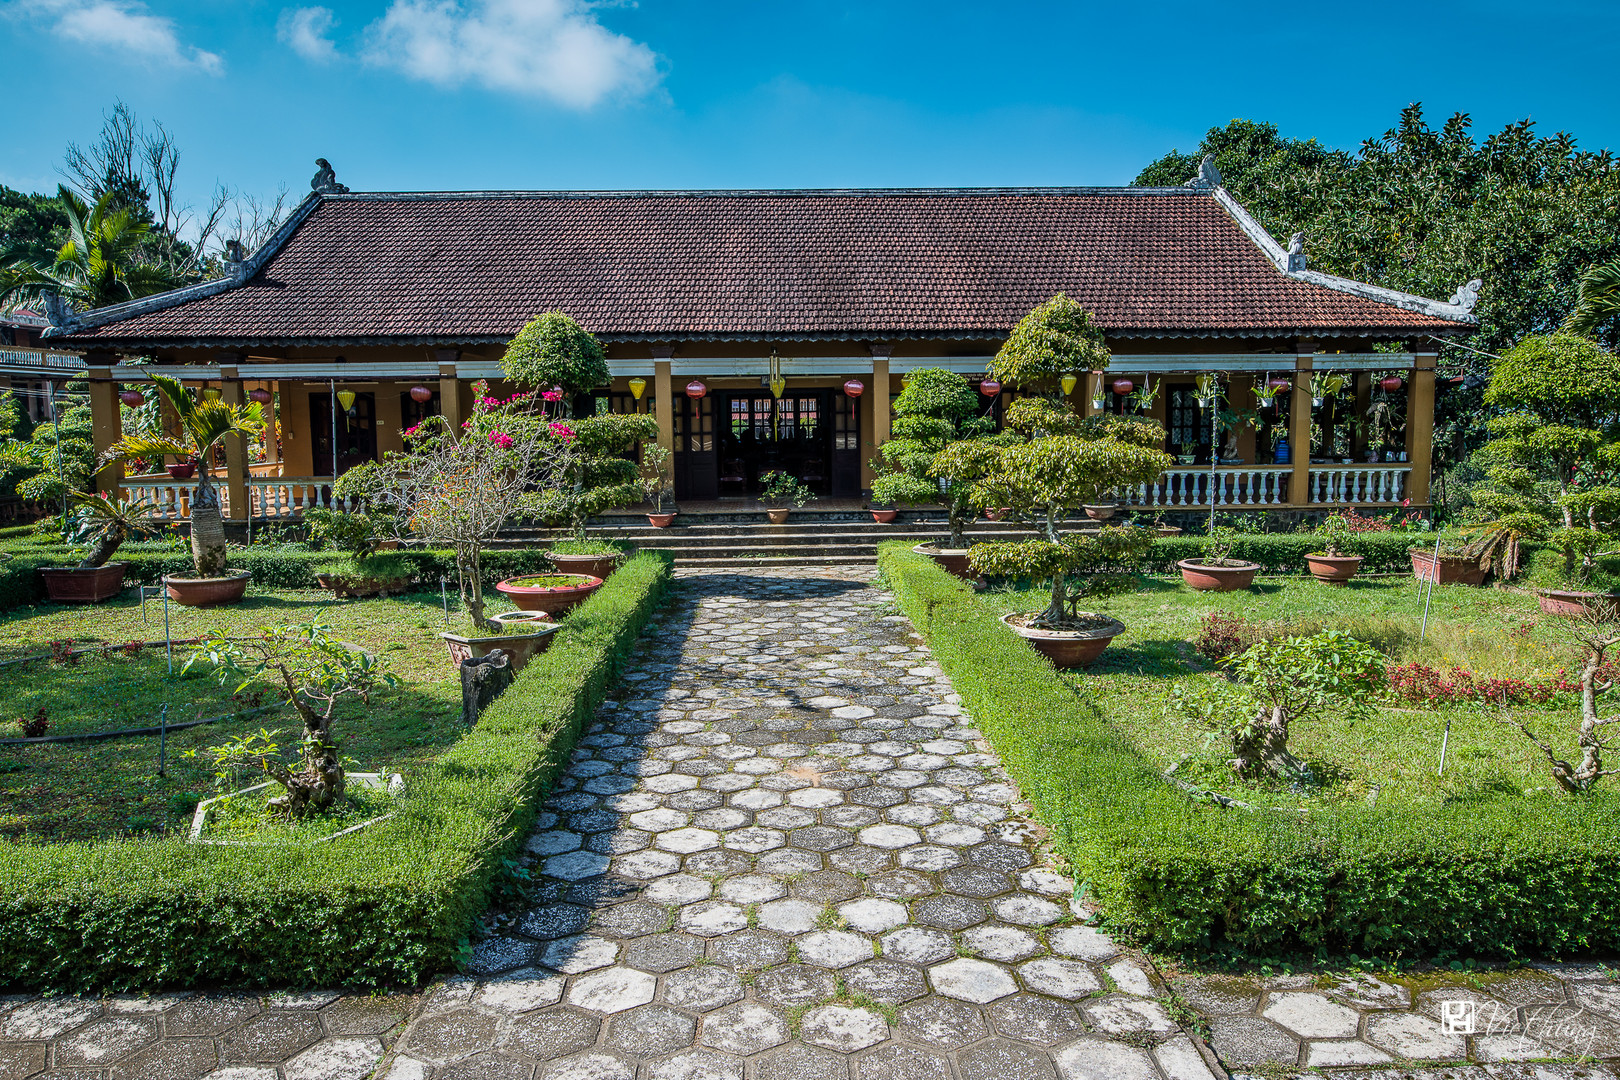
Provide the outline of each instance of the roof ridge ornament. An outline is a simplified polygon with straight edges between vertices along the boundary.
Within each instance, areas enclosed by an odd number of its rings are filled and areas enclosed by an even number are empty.
[[[1303,271],[1308,268],[1308,260],[1305,250],[1304,240],[1305,234],[1301,231],[1293,234],[1286,252],[1287,258],[1287,271],[1292,272]]]
[[[1475,278],[1460,286],[1447,302],[1451,305],[1460,309],[1465,313],[1470,313],[1477,302],[1479,291],[1482,286],[1482,279]]]
[[[1213,152],[1204,156],[1200,164],[1197,174],[1186,182],[1183,186],[1204,190],[1223,187],[1223,177],[1216,165]]]
[[[323,158],[316,158],[318,170],[311,181],[311,190],[322,195],[349,194],[350,188],[336,181],[335,172],[328,160]]]

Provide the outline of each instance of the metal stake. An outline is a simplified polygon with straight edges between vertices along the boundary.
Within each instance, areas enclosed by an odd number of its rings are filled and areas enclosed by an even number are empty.
[[[440,575],[441,595],[441,600],[444,610],[444,616],[445,624],[448,625],[450,621],[450,616],[448,604],[446,585],[446,576]]]
[[[1420,633],[1419,649],[1420,653],[1426,637],[1426,631],[1433,589],[1439,575],[1438,560],[1441,543],[1441,539],[1437,530],[1437,535],[1431,567],[1431,572],[1427,584],[1428,588],[1425,597],[1424,611]]]
[[[1451,718],[1448,712],[1448,714],[1443,736],[1439,767],[1437,771],[1437,775],[1443,775],[1447,746],[1449,738],[1449,732],[1451,725]]]
[[[160,718],[160,758],[158,772],[158,777],[164,777],[166,773],[166,744],[168,703],[165,703],[162,707]]]

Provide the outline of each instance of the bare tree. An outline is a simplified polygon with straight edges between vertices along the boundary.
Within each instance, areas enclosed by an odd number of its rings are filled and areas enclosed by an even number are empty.
[[[1620,722],[1620,715],[1599,718],[1596,704],[1597,696],[1611,690],[1615,680],[1602,678],[1607,652],[1620,642],[1620,629],[1611,622],[1614,612],[1600,612],[1577,623],[1571,632],[1583,651],[1580,679],[1581,711],[1577,748],[1580,754],[1580,764],[1573,765],[1533,732],[1523,721],[1504,710],[1502,720],[1517,729],[1543,752],[1549,762],[1554,780],[1569,794],[1581,794],[1590,790],[1602,777],[1620,771],[1603,765],[1603,753],[1613,749],[1609,726]]]

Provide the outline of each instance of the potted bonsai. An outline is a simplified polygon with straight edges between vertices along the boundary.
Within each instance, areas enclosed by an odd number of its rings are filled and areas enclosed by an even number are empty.
[[[311,540],[332,545],[343,554],[339,557],[317,565],[316,579],[319,585],[332,591],[337,598],[366,597],[387,593],[403,593],[410,585],[413,575],[412,563],[398,553],[377,554],[380,538],[372,515],[364,512],[347,513],[323,508],[310,508],[304,515]]]
[[[522,611],[543,612],[554,617],[565,613],[581,603],[605,583],[601,577],[583,574],[562,573],[531,575],[504,580],[497,584],[496,589]]]
[[[894,523],[898,513],[898,509],[892,506],[878,506],[875,501],[869,508],[875,523],[884,524]]]
[[[1249,588],[1260,568],[1259,564],[1232,558],[1231,554],[1237,537],[1236,530],[1226,526],[1215,526],[1210,529],[1203,546],[1201,558],[1180,560],[1177,564],[1185,583],[1190,587],[1200,591],[1223,592]]]
[[[758,497],[772,524],[785,524],[792,508],[801,507],[817,498],[811,489],[795,476],[779,470],[773,470],[762,474],[761,479],[764,485]]]
[[[69,520],[66,539],[73,543],[88,545],[83,560],[76,567],[41,567],[38,571],[44,581],[49,599],[58,603],[96,603],[118,595],[122,590],[126,562],[108,562],[125,540],[154,532],[157,528],[148,515],[147,508],[126,500],[114,500],[107,496],[76,492],[72,497],[76,508]]]
[[[943,541],[918,545],[914,550],[925,553],[958,575],[967,575],[965,529],[977,514],[969,499],[972,486],[995,458],[996,450],[982,439],[994,430],[992,421],[979,415],[980,397],[968,380],[959,374],[932,367],[911,372],[894,404],[892,438],[880,447],[872,465],[877,474],[872,487],[874,506],[945,506],[947,534]],[[893,520],[894,510],[880,511],[873,509],[876,520]]]
[[[219,494],[206,464],[215,447],[232,437],[243,438],[260,434],[265,427],[258,402],[230,406],[218,400],[196,400],[178,380],[155,374],[150,376],[178,420],[180,436],[127,435],[111,446],[103,456],[103,461],[154,460],[166,455],[185,457],[199,464],[196,486],[190,498],[189,518],[194,572],[189,575],[167,575],[162,579],[172,600],[190,606],[235,602],[244,595],[250,575],[247,571],[226,568],[227,550]]]
[[[650,525],[659,528],[666,528],[671,525],[676,514],[671,491],[670,461],[672,457],[671,450],[656,442],[644,444],[642,450],[640,484],[643,495],[652,509],[647,516]]]
[[[1306,554],[1307,565],[1317,580],[1326,584],[1342,585],[1354,577],[1363,561],[1363,556],[1350,552],[1357,536],[1344,512],[1335,512],[1328,515],[1314,533],[1324,539],[1324,550]]]
[[[1414,547],[1409,549],[1415,580],[1443,584],[1482,585],[1489,566],[1481,551],[1460,536],[1441,534],[1435,547]]]

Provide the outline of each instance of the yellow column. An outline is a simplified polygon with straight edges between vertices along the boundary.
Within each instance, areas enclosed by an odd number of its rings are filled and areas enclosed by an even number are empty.
[[[1292,467],[1290,498],[1295,505],[1304,506],[1309,502],[1310,462],[1310,435],[1312,415],[1312,403],[1310,387],[1315,354],[1302,353],[1297,358],[1290,404],[1289,439]]]
[[[262,383],[262,388],[272,393],[272,400],[261,407],[266,426],[262,441],[264,448],[266,462],[279,464],[281,459],[277,438],[278,425],[276,392],[277,384],[273,382]]]
[[[401,397],[403,384],[379,383],[375,395],[375,414],[373,422],[376,426],[376,443],[379,459],[387,452],[403,452],[402,432],[403,428]]]
[[[871,392],[873,396],[873,424],[872,429],[874,450],[890,439],[890,390],[889,357],[885,355],[874,355]]]
[[[112,356],[105,354],[88,354],[86,358],[88,369],[93,448],[98,458],[121,437],[120,403],[111,369]],[[97,491],[110,494],[114,498],[122,497],[119,484],[124,475],[122,464],[113,462],[95,472],[94,485]],[[65,406],[61,400],[56,400],[56,407],[60,412]]]
[[[672,365],[670,357],[674,351],[655,348],[654,401],[654,410],[658,431],[658,444],[672,454],[674,450]],[[673,458],[666,467],[673,477]]]
[[[1434,411],[1436,354],[1418,354],[1408,393],[1406,457],[1411,466],[1407,495],[1415,506],[1430,504],[1430,493],[1433,449],[1432,440]]]
[[[249,497],[247,483],[247,438],[240,436],[227,436],[225,440],[227,479],[226,487],[229,519],[245,521],[249,514]],[[233,406],[244,405],[245,397],[242,383],[237,377],[237,368],[221,366],[222,388],[222,403]]]
[[[1096,415],[1099,411],[1093,408],[1093,401],[1099,390],[1102,390],[1106,400],[1106,389],[1108,377],[1108,372],[1083,372],[1077,391],[1081,397],[1081,404],[1080,413],[1084,416]]]
[[[459,381],[454,362],[446,363],[441,361],[439,365],[440,383],[440,412],[454,432],[460,432],[463,419],[463,415]],[[440,350],[441,354],[447,350]]]

